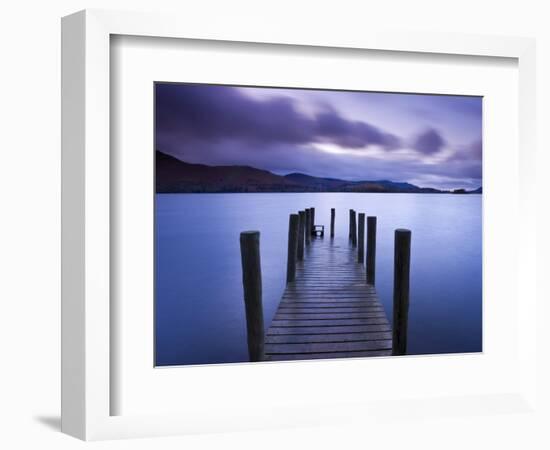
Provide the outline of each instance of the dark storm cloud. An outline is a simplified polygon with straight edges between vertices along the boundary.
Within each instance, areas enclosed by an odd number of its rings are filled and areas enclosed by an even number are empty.
[[[431,155],[439,152],[445,145],[445,141],[441,135],[437,130],[433,129],[428,129],[416,137],[412,145],[414,149],[422,153],[427,155]]]
[[[292,99],[282,96],[259,101],[242,94],[239,90],[231,87],[221,86],[174,84],[156,84],[156,114],[157,136],[164,145],[169,145],[168,134],[177,133],[177,141],[172,145],[182,145],[182,139],[212,141],[230,139],[253,142],[260,142],[264,145],[295,144],[304,144],[316,142],[327,142],[350,148],[361,148],[374,143],[388,149],[396,148],[400,142],[399,138],[363,121],[351,121],[344,118],[335,110],[328,108],[312,117],[306,115],[297,109]]]
[[[398,147],[401,141],[394,135],[382,131],[376,127],[365,122],[357,121],[350,121],[343,118],[333,110],[328,110],[321,113],[316,116],[316,128],[317,136],[342,147],[351,148],[361,148],[369,144],[376,144],[390,150]]]
[[[455,161],[469,161],[476,162],[481,164],[482,159],[483,147],[481,139],[477,139],[468,145],[460,149],[454,153],[450,160]]]
[[[259,102],[244,96],[236,89],[224,86],[190,85],[156,84],[156,120],[158,132],[183,132],[189,137],[209,139],[222,139],[239,138],[264,141],[273,141],[299,143],[308,142],[312,132],[310,121],[297,112],[290,99],[283,97],[272,99],[266,102]]]

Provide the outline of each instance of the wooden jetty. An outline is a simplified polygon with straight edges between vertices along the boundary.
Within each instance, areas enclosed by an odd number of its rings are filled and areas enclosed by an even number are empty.
[[[291,214],[289,220],[288,258],[287,265],[287,284],[275,315],[264,335],[261,293],[261,274],[259,254],[259,232],[245,232],[241,234],[241,250],[243,257],[243,281],[246,308],[249,352],[251,361],[265,360],[272,361],[383,356],[406,354],[406,340],[409,302],[410,230],[395,230],[394,295],[393,328],[389,321],[374,287],[376,232],[376,218],[368,217],[365,224],[365,215],[360,213],[358,229],[354,210],[350,210],[349,243],[317,237],[313,208],[305,209],[305,214]],[[331,212],[331,237],[334,229],[334,208]],[[305,227],[299,226],[301,216],[305,219]],[[363,245],[367,241],[366,258]],[[301,231],[306,235],[304,240],[300,235]],[[247,242],[255,247],[247,247]]]
[[[264,354],[266,360],[283,360],[356,357],[390,355],[392,348],[392,334],[391,327],[373,286],[366,283],[366,275],[363,266],[357,263],[356,251],[350,246],[340,246],[332,240],[320,239],[313,239],[310,246],[306,249],[305,260],[297,264],[295,280],[287,285],[277,311],[265,336]]]

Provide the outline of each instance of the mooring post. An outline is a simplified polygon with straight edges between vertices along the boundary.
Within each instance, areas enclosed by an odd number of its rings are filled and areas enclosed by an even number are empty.
[[[409,299],[410,265],[411,231],[404,229],[396,229],[395,234],[394,263],[394,280],[393,303],[393,338],[392,355],[405,355],[407,351],[407,335],[408,321]]]
[[[377,220],[376,216],[369,216],[367,219],[367,243],[366,264],[366,268],[367,284],[375,285],[376,247],[376,236]]]
[[[358,239],[357,246],[358,250],[357,255],[357,261],[362,264],[364,261],[365,236],[365,213],[358,213]]]
[[[357,222],[356,211],[354,210],[352,210],[352,235],[351,240],[352,238],[352,246],[355,247],[357,246]]]
[[[287,269],[287,283],[294,281],[295,277],[298,242],[299,218],[299,214],[290,214],[289,219],[288,246]]]
[[[304,237],[306,226],[306,218],[305,211],[299,211],[299,218],[298,237],[297,260],[303,260],[304,254]]]
[[[248,348],[250,361],[260,361],[264,353],[264,326],[262,300],[262,287],[260,253],[260,235],[259,231],[246,231],[240,233],[240,244],[242,267],[242,279],[244,294],[244,298],[246,317]]]
[[[310,230],[311,226],[311,212],[309,208],[306,208],[305,212],[306,216],[305,227],[304,231],[305,233],[305,241],[306,245],[309,245],[311,240],[311,233],[307,231]]]
[[[349,212],[349,238],[351,241],[352,237],[352,221],[353,209],[350,209]]]
[[[313,235],[315,235],[314,231],[315,223],[315,208],[313,207],[311,207],[311,226],[310,233]]]
[[[335,216],[335,208],[331,208],[331,213],[330,232],[330,237],[333,238],[334,238],[334,234]]]

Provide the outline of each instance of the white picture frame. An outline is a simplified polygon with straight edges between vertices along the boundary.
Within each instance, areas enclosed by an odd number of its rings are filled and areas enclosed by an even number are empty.
[[[536,304],[534,259],[536,250],[534,185],[535,159],[535,44],[533,39],[445,34],[426,34],[355,30],[317,35],[294,29],[283,29],[252,23],[248,27],[235,29],[228,23],[203,24],[194,22],[191,18],[167,15],[88,10],[65,17],[62,23],[62,108],[62,173],[62,430],[66,433],[87,440],[153,436],[227,430],[242,430],[289,425],[329,423],[335,418],[374,416],[374,406],[363,402],[326,405],[305,404],[298,408],[280,404],[270,412],[236,411],[233,405],[220,405],[219,412],[201,413],[198,403],[185,412],[165,414],[112,415],[111,395],[113,390],[110,367],[112,363],[111,340],[112,327],[110,303],[111,287],[111,193],[110,188],[114,175],[110,169],[110,39],[112,35],[155,37],[266,44],[279,44],[338,49],[363,49],[383,51],[512,58],[518,61],[519,92],[518,107],[519,154],[518,212],[523,220],[517,222],[518,235],[511,237],[511,245],[517,254],[517,286],[522,286],[522,301],[518,305],[517,328],[518,376],[512,387],[500,393],[467,395],[459,402],[452,398],[429,396],[408,404],[411,411],[424,406],[460,411],[464,415],[496,411],[505,404],[518,413],[534,406],[536,395]],[[376,401],[378,413],[391,416],[392,403]],[[276,366],[262,365],[261,376],[269,376]],[[401,362],[393,360],[394,368]]]

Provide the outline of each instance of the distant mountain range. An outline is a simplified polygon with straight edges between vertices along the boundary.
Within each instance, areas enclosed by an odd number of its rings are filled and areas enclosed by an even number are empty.
[[[429,188],[422,188],[409,183],[384,180],[368,181],[349,181],[331,178],[321,178],[299,173],[293,173],[283,176],[277,175],[267,171],[248,166],[212,166],[188,163],[159,151],[156,151],[156,193],[215,193],[268,192],[363,192],[386,193],[450,193],[446,191]],[[481,187],[474,191],[456,190],[455,193],[481,193]]]

